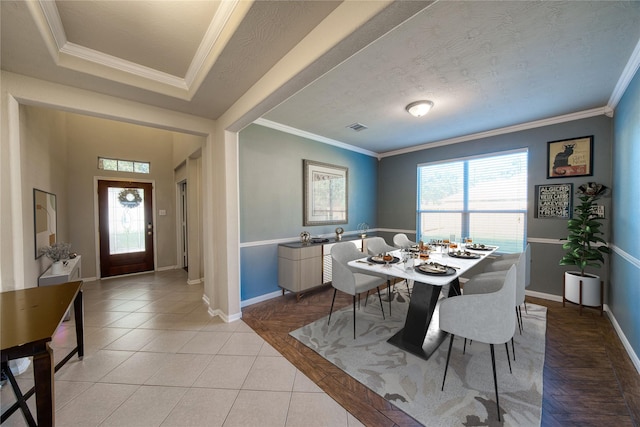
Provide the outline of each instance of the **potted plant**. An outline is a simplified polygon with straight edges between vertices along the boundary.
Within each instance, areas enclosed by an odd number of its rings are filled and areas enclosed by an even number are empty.
[[[605,241],[601,236],[602,219],[594,211],[597,201],[607,190],[606,186],[593,182],[579,186],[577,192],[580,203],[574,210],[574,217],[568,220],[568,235],[567,240],[563,245],[563,249],[567,251],[560,261],[559,265],[572,265],[578,267],[579,271],[566,271],[565,276],[564,299],[581,305],[602,307],[602,294],[600,277],[596,275],[585,273],[587,267],[601,268],[605,254],[611,253]]]
[[[54,243],[53,245],[41,248],[40,252],[46,256],[53,261],[52,268],[52,274],[58,274],[62,272],[62,261],[69,259],[70,254],[71,244],[62,242]]]

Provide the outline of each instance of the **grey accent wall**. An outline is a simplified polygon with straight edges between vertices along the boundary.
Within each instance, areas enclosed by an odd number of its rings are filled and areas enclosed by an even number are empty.
[[[612,137],[612,119],[604,116],[589,118],[450,145],[383,158],[380,162],[378,178],[379,184],[378,227],[394,229],[416,229],[417,165],[426,163],[516,149],[527,148],[529,156],[528,167],[529,171],[527,233],[528,239],[532,239],[532,283],[529,289],[556,295],[562,295],[563,272],[573,268],[559,267],[558,262],[563,252],[559,240],[566,237],[566,220],[534,218],[534,185],[557,183],[574,183],[574,190],[582,183],[596,181],[611,187]],[[593,176],[558,179],[547,179],[547,142],[578,137],[594,135]],[[593,272],[608,280],[607,266]],[[610,197],[601,201],[608,215],[611,211]],[[605,240],[609,238],[610,220],[605,220]]]

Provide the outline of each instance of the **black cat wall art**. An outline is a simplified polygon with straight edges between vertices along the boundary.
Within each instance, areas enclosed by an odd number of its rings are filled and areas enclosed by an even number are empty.
[[[557,178],[593,175],[593,136],[587,136],[578,138],[554,141],[548,142],[548,171],[547,178]]]

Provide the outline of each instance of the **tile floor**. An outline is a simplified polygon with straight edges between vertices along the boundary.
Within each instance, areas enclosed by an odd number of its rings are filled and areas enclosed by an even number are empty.
[[[261,426],[349,427],[363,425],[333,400],[245,324],[241,321],[225,323],[208,315],[206,307],[202,300],[203,285],[186,285],[186,273],[182,269],[85,283],[83,287],[85,310],[85,357],[81,360],[74,356],[55,376],[56,426]],[[64,357],[75,345],[74,325],[72,319],[58,328],[52,344],[56,361]],[[16,401],[11,387],[5,386],[0,391],[2,410]],[[23,392],[33,385],[32,372],[30,368],[17,378]],[[27,425],[18,410],[2,425],[7,427]],[[29,405],[35,415],[35,398],[31,397]]]

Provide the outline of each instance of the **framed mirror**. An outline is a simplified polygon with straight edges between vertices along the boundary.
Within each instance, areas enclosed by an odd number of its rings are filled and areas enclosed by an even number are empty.
[[[348,222],[348,168],[304,159],[303,164],[304,190],[303,195],[303,226],[313,225],[344,224]]]
[[[41,256],[40,249],[44,247],[53,245],[56,241],[57,219],[57,210],[56,195],[34,188],[33,192],[34,210],[34,228],[35,250],[35,258],[37,259]]]

